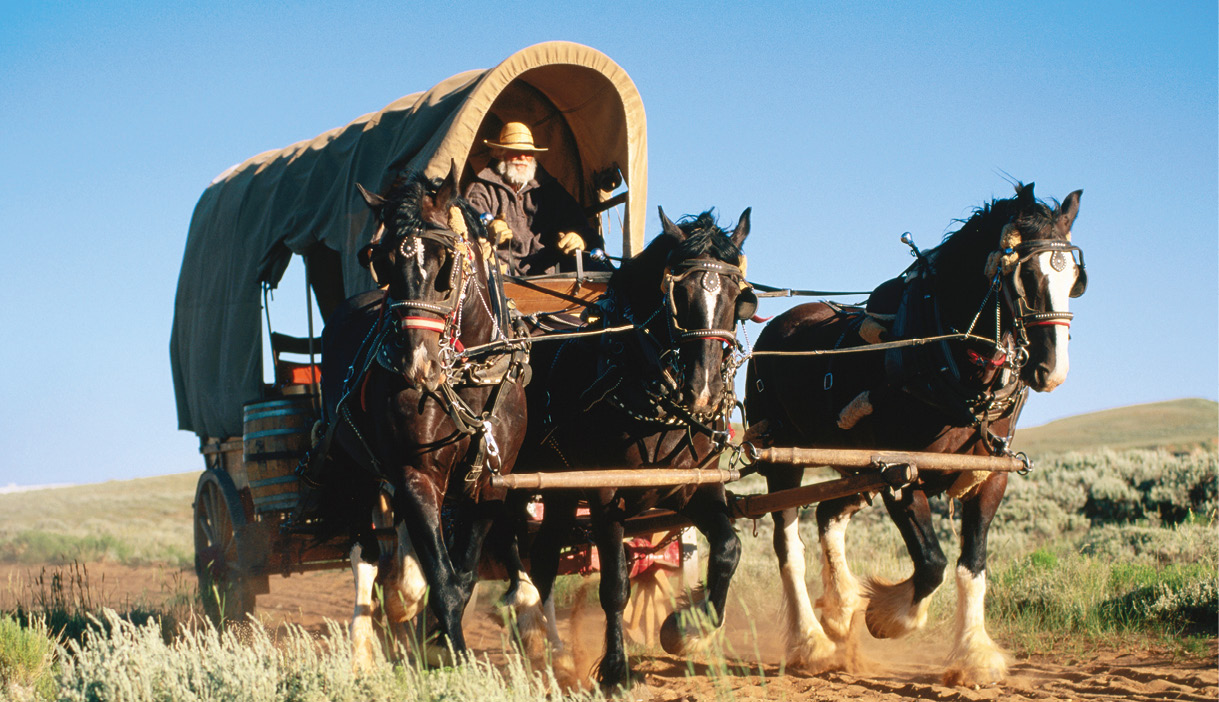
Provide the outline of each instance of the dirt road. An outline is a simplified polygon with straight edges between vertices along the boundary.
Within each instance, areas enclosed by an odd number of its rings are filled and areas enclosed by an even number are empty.
[[[632,662],[638,680],[631,697],[661,701],[689,701],[731,697],[740,700],[894,700],[915,699],[966,700],[1219,700],[1219,669],[1216,662],[1216,641],[1211,641],[1209,660],[1184,659],[1155,651],[1098,650],[1078,655],[1047,653],[1013,658],[1010,678],[1002,685],[974,689],[944,686],[938,681],[945,652],[933,636],[914,641],[865,640],[862,651],[870,666],[867,675],[828,673],[814,676],[784,669],[775,612],[748,622],[729,614],[725,658],[677,659],[655,648],[636,649]],[[271,578],[271,593],[259,597],[256,615],[271,628],[288,621],[321,632],[327,618],[343,622],[350,616],[353,590],[350,573],[337,571]],[[91,563],[85,567],[91,605],[121,608],[137,605],[156,606],[194,590],[194,573],[155,567],[130,567]],[[47,588],[55,572],[38,567],[0,564],[0,609],[11,608],[16,601],[32,602],[40,587]],[[466,614],[467,643],[474,649],[497,657],[503,650],[503,630],[489,597],[483,595]],[[577,664],[591,666],[599,654],[603,619],[595,606],[567,617],[562,631],[575,648]]]

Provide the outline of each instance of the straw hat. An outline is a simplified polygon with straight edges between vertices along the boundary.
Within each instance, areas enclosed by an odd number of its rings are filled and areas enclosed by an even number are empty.
[[[541,148],[534,145],[532,133],[528,126],[520,122],[508,122],[502,127],[499,138],[499,142],[483,139],[484,143],[492,147],[513,151],[534,152],[546,152],[547,148]]]

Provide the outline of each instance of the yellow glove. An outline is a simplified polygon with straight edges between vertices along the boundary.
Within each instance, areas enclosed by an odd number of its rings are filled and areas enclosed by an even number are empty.
[[[570,255],[576,251],[581,251],[585,249],[585,243],[581,237],[574,232],[567,232],[559,236],[557,246],[562,253],[566,255]]]
[[[511,241],[513,237],[513,232],[504,220],[496,218],[491,221],[488,227],[489,230],[495,238],[496,246],[501,246]]]
[[[492,260],[493,255],[493,249],[489,241],[480,238],[478,242],[480,249],[482,258],[484,262]]]

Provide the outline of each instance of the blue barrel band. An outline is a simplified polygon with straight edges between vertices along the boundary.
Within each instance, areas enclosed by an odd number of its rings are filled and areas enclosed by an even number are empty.
[[[296,508],[298,497],[295,493],[285,493],[280,495],[276,495],[274,499],[267,498],[262,500],[254,499],[254,506],[260,511],[283,510]]]
[[[247,412],[244,416],[244,421],[248,422],[271,417],[293,416],[304,415],[312,415],[312,411],[302,408],[294,408],[290,409],[280,409],[264,411],[253,413]]]

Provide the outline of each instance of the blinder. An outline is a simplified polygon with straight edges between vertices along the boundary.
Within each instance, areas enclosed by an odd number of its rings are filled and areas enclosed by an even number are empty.
[[[388,256],[378,244],[370,244],[361,248],[357,255],[358,262],[363,267],[369,270],[370,274],[377,285],[383,285],[382,281],[388,282],[391,272]]]
[[[752,287],[746,287],[741,289],[736,301],[735,312],[735,319],[739,321],[745,321],[750,319],[755,315],[758,304],[758,298]]]
[[[1079,250],[1079,260],[1077,264],[1077,278],[1069,293],[1070,298],[1076,298],[1080,297],[1086,292],[1087,286],[1087,271],[1084,263],[1082,250]]]

